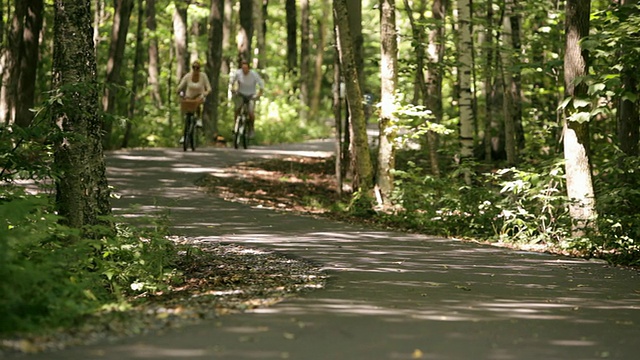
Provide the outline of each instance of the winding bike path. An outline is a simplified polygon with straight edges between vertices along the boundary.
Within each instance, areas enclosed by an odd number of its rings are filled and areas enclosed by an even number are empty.
[[[30,356],[24,358],[77,360],[98,359],[295,359],[314,360],[437,359],[441,360],[468,359],[637,359],[640,355],[640,275],[634,270],[610,267],[603,263],[543,254],[511,250],[431,236],[378,230],[328,220],[277,212],[229,202],[206,195],[192,184],[202,173],[223,172],[226,165],[248,159],[283,154],[326,156],[334,149],[331,142],[316,142],[278,147],[256,147],[245,151],[223,148],[207,148],[185,153],[180,149],[150,149],[112,152],[107,155],[109,181],[121,198],[114,201],[114,211],[135,220],[135,216],[168,210],[176,234],[198,238],[202,241],[234,243],[269,249],[309,260],[321,265],[329,275],[327,287],[248,313],[220,317],[214,321],[156,334]]]

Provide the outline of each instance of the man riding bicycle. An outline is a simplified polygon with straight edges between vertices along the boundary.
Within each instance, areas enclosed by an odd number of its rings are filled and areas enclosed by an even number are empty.
[[[262,95],[264,88],[264,82],[258,73],[251,69],[247,60],[242,60],[240,69],[235,72],[231,79],[231,87],[236,94],[235,99],[235,114],[234,118],[238,117],[244,101],[247,99],[248,101],[249,119],[248,123],[249,129],[249,137],[253,138],[254,134],[255,112],[254,114],[255,99]],[[256,95],[256,87],[260,88],[259,89]]]

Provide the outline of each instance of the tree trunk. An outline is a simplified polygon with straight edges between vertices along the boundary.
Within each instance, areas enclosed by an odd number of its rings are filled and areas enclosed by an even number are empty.
[[[43,0],[24,0],[26,5],[26,9],[19,57],[17,87],[16,105],[15,109],[16,113],[15,121],[18,126],[26,127],[30,125],[33,118],[33,114],[30,109],[33,109],[35,98],[36,76],[38,67],[39,51],[39,38],[43,20]]]
[[[188,4],[182,1],[175,1],[175,10],[172,17],[173,23],[173,30],[174,52],[177,66],[176,67],[176,81],[179,82],[185,74],[189,73],[190,64],[190,60],[188,56],[188,46],[187,48],[188,40]]]
[[[310,107],[310,119],[317,119],[322,93],[323,69],[325,46],[326,45],[327,29],[325,25],[326,21],[325,21],[329,16],[329,10],[330,5],[327,0],[323,0],[322,5],[323,12],[322,17],[323,20],[317,21],[318,35],[318,39],[316,43],[314,74],[313,89]]]
[[[395,169],[395,162],[396,114],[396,102],[398,50],[396,28],[396,9],[395,0],[380,0],[380,28],[381,50],[381,110],[379,122],[379,137],[378,158],[376,182],[381,194],[382,205],[388,206],[392,195],[394,178],[392,173]]]
[[[145,9],[144,8],[144,0],[138,0],[138,13],[136,33],[136,41],[134,59],[134,65],[133,69],[131,91],[127,117],[128,119],[122,143],[122,148],[128,148],[132,127],[136,111],[136,105],[140,98],[138,93],[138,89],[140,85],[140,78],[139,74],[142,62],[143,40],[143,26]]]
[[[341,75],[338,41],[337,27],[335,25],[333,34],[334,38],[334,70],[333,101],[333,110],[335,121],[336,150],[335,161],[336,184],[337,192],[341,196],[343,189],[343,150],[342,152],[343,144],[344,122],[342,116],[342,107],[341,84],[342,80]]]
[[[485,110],[484,133],[484,155],[486,164],[492,162],[492,145],[493,131],[492,124],[494,120],[493,102],[494,100],[494,76],[493,67],[494,45],[494,23],[493,0],[488,0],[487,3],[486,29],[485,44],[483,47],[485,50],[485,79],[484,83],[485,93]]]
[[[460,81],[460,98],[459,102],[460,124],[460,158],[463,163],[473,156],[473,148],[474,140],[473,136],[474,130],[474,125],[472,95],[471,83],[472,49],[470,0],[457,0],[458,12],[459,34],[459,39],[457,48],[458,52],[458,73]],[[468,185],[471,181],[470,174],[465,171],[465,180]]]
[[[424,26],[417,24],[414,18],[414,11],[411,6],[409,0],[403,0],[405,9],[412,33],[412,44],[414,45],[416,69],[414,80],[413,103],[418,104],[420,100],[426,97],[427,90],[425,80],[425,74],[424,70],[425,66],[426,51],[424,45],[424,36],[425,30]],[[418,11],[420,20],[423,20],[424,0],[421,0],[419,11]]]
[[[347,101],[349,109],[351,130],[353,137],[353,167],[354,171],[353,188],[365,197],[370,196],[370,192],[373,186],[373,171],[370,156],[364,115],[363,98],[360,86],[356,64],[352,47],[353,42],[351,38],[346,0],[334,0],[334,10],[338,31],[339,49],[342,72],[345,81]]]
[[[7,124],[14,124],[16,117],[16,111],[18,92],[18,88],[22,50],[23,46],[24,25],[24,21],[27,11],[28,2],[24,1],[16,1],[14,11],[11,18],[11,23],[9,31],[7,35],[7,44],[5,64],[5,77],[2,84],[4,91],[4,98],[2,112],[3,122]]]
[[[124,54],[126,41],[133,5],[133,0],[117,0],[115,3],[115,14],[113,22],[109,52],[109,59],[107,65],[106,86],[102,101],[103,109],[107,114],[117,115],[117,90],[113,85],[120,86],[125,85],[121,75],[122,66],[124,61]],[[113,124],[110,120],[103,123],[104,129],[103,147],[107,149],[111,149],[111,136]]]
[[[54,0],[54,44],[53,67],[53,87],[62,101],[53,105],[53,119],[62,132],[63,137],[55,144],[55,166],[60,176],[56,178],[56,208],[64,224],[89,231],[86,227],[106,222],[101,216],[110,215],[109,193],[100,135],[101,131],[98,96],[97,69],[91,27],[92,15],[90,7],[90,0]]]
[[[149,57],[148,72],[148,81],[152,98],[157,108],[162,108],[163,104],[160,85],[159,47],[157,31],[156,10],[156,0],[146,0],[146,25],[149,32],[148,59]]]
[[[507,159],[507,163],[511,166],[517,165],[516,127],[515,124],[516,113],[515,115],[515,103],[519,100],[513,97],[514,94],[512,90],[515,86],[512,71],[513,65],[513,50],[511,49],[512,39],[512,30],[510,18],[513,16],[513,0],[507,0],[505,4],[505,12],[503,20],[502,42],[503,48],[500,53],[501,57],[501,77],[503,101],[503,111],[505,139],[505,146]]]
[[[425,81],[427,88],[426,97],[424,101],[427,108],[431,110],[434,117],[434,122],[441,123],[443,116],[442,93],[443,71],[442,65],[444,57],[445,48],[444,46],[445,42],[444,25],[446,13],[446,4],[447,0],[434,0],[432,7],[432,13],[433,19],[439,26],[434,27],[429,34],[429,47],[427,52],[428,58],[428,69]],[[438,134],[430,130],[427,134],[431,172],[435,176],[440,176],[440,168],[438,156],[439,138]]]
[[[254,10],[255,18],[256,37],[257,49],[257,55],[254,61],[253,67],[256,69],[264,69],[266,62],[266,43],[267,25],[268,7],[268,0],[260,0],[255,3],[256,7]]]
[[[209,21],[209,35],[208,33],[209,44],[207,60],[207,74],[209,74],[212,89],[208,99],[205,103],[204,108],[204,112],[207,118],[205,122],[205,131],[210,141],[215,142],[218,134],[218,109],[220,102],[220,75],[222,63],[223,28],[224,10],[224,0],[212,0],[211,3]]]
[[[249,61],[252,59],[252,54],[251,43],[253,35],[253,4],[252,0],[240,0],[240,9],[239,13],[240,23],[240,33],[238,37],[237,50],[238,48],[238,67],[242,59]]]
[[[621,72],[621,77],[623,89],[623,93],[620,102],[618,114],[618,139],[621,149],[626,156],[639,156],[640,126],[640,119],[638,109],[638,101],[636,97],[638,82],[638,68],[637,64],[626,62]],[[635,0],[621,0],[621,6],[632,6]]]
[[[588,121],[573,121],[570,116],[575,114],[579,111],[570,105],[566,110],[564,125],[564,153],[568,196],[571,202],[569,208],[572,221],[572,236],[579,237],[586,235],[589,229],[596,230],[595,220],[597,216],[590,162],[589,133]],[[565,34],[566,38],[564,62],[564,82],[567,96],[574,100],[587,97],[587,85],[583,82],[575,86],[576,78],[585,76],[588,71],[588,63],[587,52],[582,49],[580,42],[589,32],[590,0],[566,0],[566,15]]]
[[[222,53],[224,54],[228,53],[231,46],[231,39],[233,32],[232,22],[233,6],[232,1],[223,0],[224,4],[223,18],[222,41]],[[222,64],[221,73],[225,75],[229,75],[231,71],[231,59],[229,56],[225,57],[223,55],[223,60]]]
[[[301,37],[300,48],[300,91],[301,111],[300,118],[306,122],[308,115],[307,109],[310,103],[309,98],[310,61],[310,23],[309,0],[301,0],[301,13],[300,18],[301,24],[300,39]]]
[[[297,17],[296,0],[287,0],[285,5],[286,9],[287,33],[287,69],[290,74],[296,74],[297,68]]]

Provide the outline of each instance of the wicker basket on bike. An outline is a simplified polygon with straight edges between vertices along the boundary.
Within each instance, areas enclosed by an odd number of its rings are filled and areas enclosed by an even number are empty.
[[[199,98],[191,99],[182,99],[180,104],[181,110],[184,113],[193,113],[197,112],[198,108],[202,103],[202,99],[198,97]]]

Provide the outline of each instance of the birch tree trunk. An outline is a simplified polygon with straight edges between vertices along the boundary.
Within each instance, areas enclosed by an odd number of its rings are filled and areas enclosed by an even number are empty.
[[[463,163],[473,156],[474,125],[473,110],[473,101],[471,85],[471,77],[472,55],[471,21],[470,0],[457,0],[459,31],[459,39],[457,47],[458,55],[458,67],[460,87],[459,112],[460,116],[459,122],[460,158]],[[469,173],[465,171],[465,180],[467,184],[471,184],[471,178]]]
[[[589,230],[596,230],[595,221],[597,216],[590,161],[589,134],[588,120],[582,121],[575,117],[580,110],[570,104],[565,110],[564,133],[564,154],[568,197],[571,201],[569,210],[572,221],[572,236],[579,237],[586,235]],[[586,75],[588,71],[588,63],[587,52],[582,49],[580,41],[589,34],[590,0],[566,0],[566,13],[565,34],[566,38],[564,62],[564,79],[566,94],[573,102],[587,97],[587,85],[583,82],[576,86],[576,80]]]
[[[393,189],[393,182],[394,178],[392,172],[395,168],[396,113],[397,65],[398,50],[396,24],[396,11],[395,0],[380,0],[380,28],[381,50],[381,103],[379,125],[379,137],[378,158],[376,182],[381,195],[378,199],[379,205],[389,206]]]

